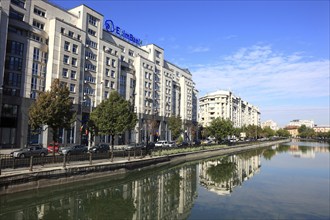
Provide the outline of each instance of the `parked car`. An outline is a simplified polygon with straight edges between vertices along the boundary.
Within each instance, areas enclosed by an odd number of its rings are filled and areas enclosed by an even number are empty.
[[[163,140],[159,140],[161,141],[156,142],[155,147],[160,148],[164,148],[169,147],[169,145],[168,141]]]
[[[174,148],[178,147],[178,146],[175,141],[171,141],[170,143],[169,141],[169,146],[170,148]]]
[[[110,148],[108,144],[99,144],[95,146],[92,146],[89,150],[89,152],[96,153],[105,153],[109,152]]]
[[[80,154],[87,153],[88,149],[86,146],[82,145],[72,145],[74,146],[62,147],[59,149],[59,154],[64,155],[75,155]]]
[[[130,145],[129,143],[125,149],[126,150],[128,150],[141,149],[145,147],[144,143],[131,143]]]
[[[48,149],[48,153],[53,153],[53,148],[55,151],[55,153],[58,153],[60,146],[59,148],[59,143],[55,142],[55,145],[52,144],[54,143],[50,143],[47,148]]]
[[[48,154],[48,150],[41,145],[29,145],[28,147],[24,148],[11,152],[11,156],[17,158],[22,158],[34,156],[39,156],[43,157],[47,155]]]

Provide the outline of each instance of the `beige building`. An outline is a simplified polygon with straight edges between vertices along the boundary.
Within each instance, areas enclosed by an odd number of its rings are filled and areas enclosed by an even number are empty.
[[[306,127],[313,128],[315,124],[314,125],[314,121],[310,120],[306,120],[297,119],[290,121],[288,125],[286,125],[290,127],[292,126],[301,127],[299,126],[305,125]]]
[[[210,125],[210,124],[215,118],[220,117],[226,119],[230,119],[233,123],[235,127],[240,127],[244,125],[260,125],[260,112],[258,108],[243,100],[239,97],[235,96],[232,92],[220,90],[215,92],[207,94],[199,99],[199,110],[198,114],[199,118],[199,123],[205,127]]]
[[[272,130],[277,131],[279,129],[277,125],[277,123],[272,120],[268,120],[266,121],[261,123],[261,128],[270,127]]]
[[[87,137],[78,129],[87,122],[92,109],[109,97],[111,91],[116,90],[124,97],[134,103],[135,111],[138,115],[139,120],[135,129],[123,135],[121,139],[116,139],[116,144],[145,141],[148,137],[152,141],[158,138],[163,139],[172,139],[166,120],[172,115],[180,115],[184,121],[196,123],[197,119],[197,99],[198,93],[189,70],[177,66],[164,59],[164,49],[154,44],[142,45],[141,40],[132,34],[120,27],[113,21],[85,5],[82,5],[67,11],[45,0],[34,1],[30,0],[19,0],[5,1],[1,0],[0,7],[1,14],[0,19],[1,27],[0,40],[0,82],[2,86],[1,95],[1,121],[0,142],[2,147],[21,147],[29,142],[39,142],[45,145],[50,142],[48,131],[33,136],[29,129],[27,116],[29,107],[40,91],[48,90],[54,78],[58,78],[68,86],[77,116],[77,120],[69,130],[60,130],[60,141],[64,144],[77,143],[86,143]],[[155,132],[149,135],[150,129],[148,125],[151,120],[156,121]],[[110,137],[102,136],[98,141],[109,142]]]

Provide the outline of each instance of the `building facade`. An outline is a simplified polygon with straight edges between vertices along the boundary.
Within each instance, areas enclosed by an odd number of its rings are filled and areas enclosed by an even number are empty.
[[[306,120],[297,119],[290,121],[288,125],[286,126],[289,127],[293,127],[291,126],[299,127],[303,125],[307,126],[305,127],[313,128],[315,126],[314,121],[310,120]]]
[[[246,125],[260,125],[260,112],[258,108],[243,100],[239,97],[235,96],[232,92],[220,90],[213,93],[207,94],[199,99],[199,110],[198,114],[199,118],[199,122],[203,127],[209,126],[212,121],[213,120],[218,117],[231,120],[233,123],[234,127],[240,127]]]
[[[270,127],[272,130],[277,131],[279,128],[277,124],[277,123],[272,120],[268,120],[266,121],[261,123],[261,128]]]
[[[57,78],[68,86],[77,116],[77,119],[70,130],[60,130],[60,140],[61,144],[82,143],[87,143],[87,136],[79,129],[86,123],[93,108],[109,97],[111,91],[118,91],[120,95],[134,104],[134,108],[139,120],[135,129],[116,139],[116,144],[145,141],[147,138],[153,141],[157,139],[172,139],[168,128],[167,119],[173,115],[179,115],[183,120],[192,122],[197,121],[197,99],[198,93],[189,70],[181,68],[169,62],[164,59],[164,49],[154,44],[142,45],[140,40],[86,5],[82,5],[67,11],[45,0],[36,1],[28,0],[0,0],[0,21],[1,25],[0,42],[0,76],[1,93],[0,97],[1,111],[1,121],[0,142],[2,147],[21,147],[30,142],[37,142],[45,144],[50,143],[50,131],[46,131],[36,134],[29,129],[28,122],[28,109],[40,92],[50,89],[52,81]],[[103,136],[97,141],[104,142],[109,142],[111,137]],[[150,127],[151,121],[154,127],[152,133]]]

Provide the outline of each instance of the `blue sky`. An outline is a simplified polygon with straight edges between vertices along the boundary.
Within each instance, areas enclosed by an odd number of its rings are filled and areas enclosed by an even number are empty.
[[[50,1],[68,10],[83,3],[102,14],[105,18],[113,20],[115,24],[143,40],[144,44],[154,43],[165,49],[165,59],[180,66],[190,70],[201,96],[220,89],[230,90],[236,95],[254,105],[258,106],[261,112],[261,121],[272,119],[282,127],[294,119],[309,119],[320,125],[329,125],[330,106],[329,49],[329,1],[312,0],[296,1],[292,0],[264,1],[215,1],[128,1],[90,0],[52,0]]]

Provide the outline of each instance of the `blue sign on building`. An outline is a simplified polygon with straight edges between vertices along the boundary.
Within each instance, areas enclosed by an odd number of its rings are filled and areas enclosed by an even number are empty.
[[[110,32],[113,33],[122,38],[139,46],[142,46],[142,40],[139,40],[141,39],[135,37],[131,34],[122,29],[118,26],[115,26],[112,20],[106,20],[105,23],[105,29]]]

